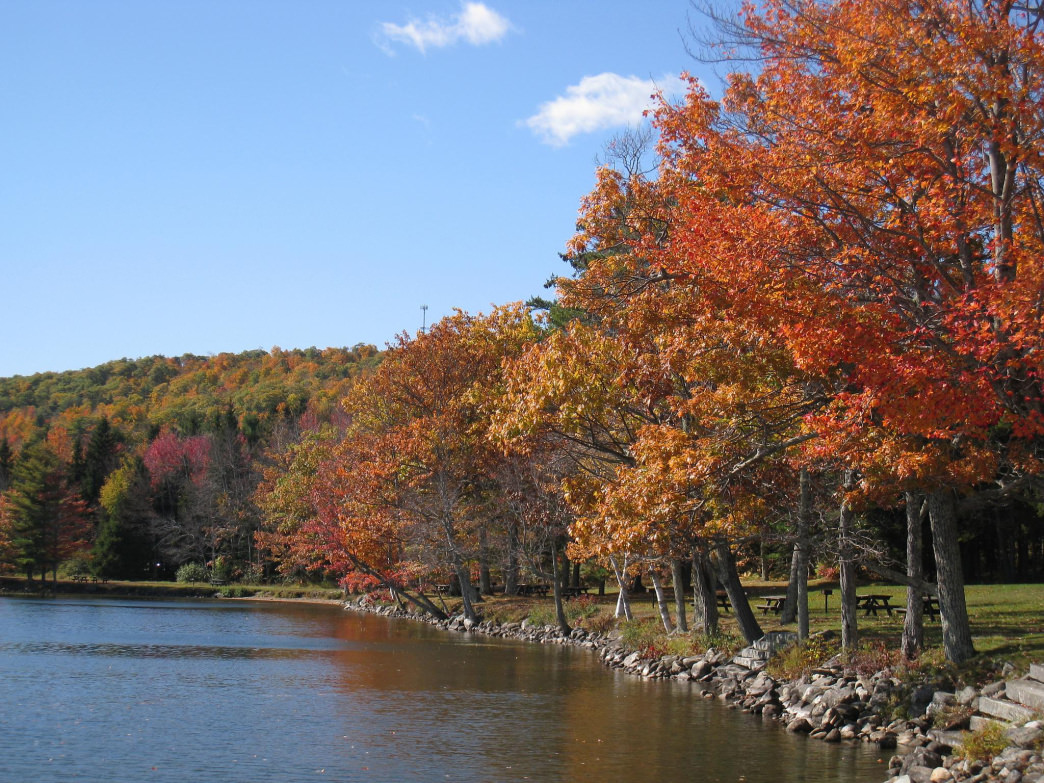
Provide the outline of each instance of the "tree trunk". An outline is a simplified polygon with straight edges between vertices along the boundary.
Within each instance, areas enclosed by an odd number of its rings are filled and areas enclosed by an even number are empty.
[[[705,549],[701,546],[694,550],[692,560],[692,577],[694,597],[694,614],[693,618],[695,630],[707,636],[717,635],[718,629],[718,612],[716,590],[709,558]]]
[[[505,595],[517,595],[518,589],[519,563],[518,554],[520,546],[517,521],[513,520],[508,523],[508,560],[504,575],[505,579]]]
[[[477,623],[478,618],[472,600],[472,586],[470,580],[469,570],[463,562],[458,556],[454,555],[454,569],[460,583],[462,603],[462,608],[465,618]]]
[[[682,633],[688,633],[687,615],[685,603],[684,561],[678,558],[672,558],[671,564],[675,603],[675,612],[677,619],[677,629]]]
[[[628,565],[626,556],[624,557],[622,567],[615,556],[609,556],[610,563],[618,582],[619,588],[618,599],[615,614],[618,619],[621,615],[628,620],[632,620],[633,616],[630,605],[627,587],[626,571]]]
[[[907,535],[906,557],[907,563],[907,575],[913,584],[923,581],[922,542],[922,509],[926,507],[921,496],[908,491],[905,495],[906,507]],[[901,644],[902,654],[908,660],[914,660],[919,657],[923,644],[923,593],[921,589],[910,586],[907,591],[906,614]]]
[[[562,634],[568,636],[572,630],[568,623],[564,610],[562,595],[562,590],[563,582],[567,575],[560,569],[556,549],[558,545],[552,544],[552,553],[553,575],[552,583],[557,625]],[[568,563],[563,549],[563,563]]]
[[[796,599],[797,607],[798,633],[799,639],[806,639],[809,634],[808,593],[809,535],[811,508],[811,495],[810,480],[807,468],[802,467],[799,474],[799,498],[797,540],[795,544],[795,558],[797,562],[797,594]]]
[[[650,576],[653,584],[659,613],[666,632],[669,634],[674,631],[674,626],[670,614],[660,576],[655,565],[651,565],[649,569]]]
[[[795,621],[797,614],[797,599],[798,565],[799,561],[798,544],[796,540],[792,550],[791,562],[786,597],[783,607],[780,614],[780,623],[785,625]]]
[[[858,642],[857,600],[856,595],[856,568],[850,539],[854,520],[854,514],[846,497],[843,497],[841,505],[839,523],[839,549],[841,617],[841,643],[843,648],[851,650],[855,648]],[[851,488],[853,478],[851,470],[845,471],[843,487],[846,492]]]
[[[480,526],[478,531],[479,547],[479,589],[482,595],[492,595],[492,585],[489,562],[488,540],[486,531],[484,526]]]
[[[574,562],[572,566],[572,572],[570,578],[570,586],[574,588],[579,588],[580,584],[581,568],[581,562]]]
[[[752,610],[739,578],[734,554],[727,543],[723,542],[715,546],[719,578],[725,589],[731,602],[740,631],[749,645],[764,635]]]
[[[960,664],[976,653],[972,642],[964,591],[964,583],[952,492],[941,490],[929,494],[929,512],[936,569],[944,652],[948,661]]]

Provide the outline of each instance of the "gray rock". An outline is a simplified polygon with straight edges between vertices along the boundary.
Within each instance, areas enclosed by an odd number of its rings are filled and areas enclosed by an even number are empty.
[[[1007,722],[1023,724],[1033,719],[1034,715],[1033,711],[1028,708],[1010,701],[982,696],[979,701],[978,711],[984,714]]]
[[[991,697],[996,697],[1000,694],[1003,694],[1006,688],[1006,682],[1002,681],[991,683],[983,687],[981,691],[981,695]]]
[[[955,694],[957,702],[965,706],[971,706],[973,702],[978,696],[978,691],[972,686],[967,686]]]
[[[798,717],[791,721],[787,726],[787,731],[794,733],[808,733],[812,731],[813,727],[811,723],[806,719],[802,717]]]
[[[691,667],[691,673],[694,678],[698,679],[710,673],[713,669],[713,665],[707,661],[699,658]]]
[[[925,747],[919,747],[914,750],[904,759],[902,767],[902,772],[908,772],[912,767],[919,766],[928,768],[930,770],[942,765],[942,759],[941,755],[929,750]]]
[[[934,769],[928,767],[915,765],[907,769],[905,773],[913,783],[931,783],[931,776]]]
[[[1005,735],[1012,744],[1024,748],[1032,748],[1044,735],[1044,731],[1038,727],[1033,727],[1027,725],[1022,727],[1014,727],[1005,731]]]
[[[913,689],[910,695],[910,709],[911,715],[918,716],[924,715],[929,704],[931,704],[934,694],[934,689],[929,685],[920,685]]]

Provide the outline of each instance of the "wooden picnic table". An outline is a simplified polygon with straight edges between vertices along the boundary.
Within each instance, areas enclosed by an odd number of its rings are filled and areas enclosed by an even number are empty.
[[[776,614],[781,613],[786,599],[786,595],[765,595],[760,597],[763,602],[756,607],[761,610],[764,615],[771,611]]]
[[[535,595],[546,596],[550,590],[550,586],[545,584],[533,584],[528,583],[517,585],[518,595],[523,596],[528,596]]]
[[[936,620],[939,614],[939,607],[938,598],[927,594],[922,597],[922,613],[928,616],[930,620]],[[907,611],[907,607],[896,607],[893,611],[900,615],[906,615]]]
[[[716,593],[716,600],[717,606],[726,612],[730,611],[731,607],[731,603],[727,593],[723,590],[718,590]],[[695,596],[689,600],[690,604],[695,605]]]
[[[577,597],[582,594],[586,595],[589,592],[589,588],[584,586],[566,586],[562,588],[562,596],[566,598]]]
[[[885,610],[890,617],[896,607],[892,607],[890,603],[891,596],[886,594],[865,594],[857,596],[857,606],[864,610],[864,616],[877,615],[879,609]]]

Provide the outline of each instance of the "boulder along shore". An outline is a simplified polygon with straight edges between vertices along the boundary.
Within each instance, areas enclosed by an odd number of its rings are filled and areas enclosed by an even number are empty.
[[[735,662],[734,657],[712,648],[695,656],[665,655],[652,660],[624,647],[615,636],[576,629],[566,636],[555,626],[535,626],[528,621],[500,623],[489,620],[473,622],[460,615],[441,621],[425,614],[373,602],[366,595],[344,602],[344,609],[424,622],[451,632],[468,632],[545,644],[569,645],[593,650],[605,666],[645,678],[695,681],[699,698],[716,699],[732,708],[745,710],[779,724],[782,729],[827,742],[868,742],[895,753],[888,762],[889,783],[982,783],[987,780],[1008,783],[1044,783],[1044,761],[1041,754],[1044,732],[1041,712],[1012,698],[1037,687],[1032,676],[1009,683],[1001,679],[980,689],[968,687],[956,692],[938,689],[928,682],[916,684],[900,681],[887,670],[870,674],[857,673],[832,662],[796,680],[778,681],[765,671]],[[1003,747],[989,759],[963,758],[953,753],[968,734],[948,728],[955,720],[976,729],[996,722]],[[1044,668],[1035,666],[1030,670],[1044,678]],[[936,728],[936,718],[947,728]]]

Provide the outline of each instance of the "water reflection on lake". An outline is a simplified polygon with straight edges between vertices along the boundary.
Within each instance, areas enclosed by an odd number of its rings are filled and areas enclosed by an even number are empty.
[[[877,751],[860,745],[830,745],[791,735],[760,720],[695,696],[690,683],[649,682],[605,670],[590,651],[494,640],[480,636],[446,633],[421,624],[348,613],[332,607],[298,604],[1,598],[0,615],[0,781],[174,781],[561,781],[599,778],[609,781],[879,781],[888,776]]]

